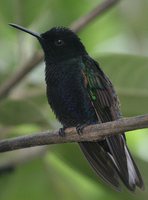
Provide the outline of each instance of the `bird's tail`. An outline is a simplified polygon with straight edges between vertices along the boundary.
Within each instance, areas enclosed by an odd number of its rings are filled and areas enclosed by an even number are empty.
[[[123,182],[130,191],[135,191],[136,186],[137,186],[142,189],[144,189],[144,185],[139,171],[127,147],[125,143],[124,147],[124,151],[125,159],[124,156],[120,158],[120,151],[119,153],[119,157],[116,157],[114,153],[113,155],[110,151],[109,146],[108,147],[108,152],[106,146],[108,145],[108,141],[103,141],[103,144],[100,140],[99,142],[85,142],[79,143],[80,146],[85,156],[94,170],[104,181],[108,183],[115,188],[115,189],[120,190],[119,180],[119,176]]]
[[[137,166],[136,165],[135,161],[134,161],[130,152],[128,149],[127,145],[125,145],[125,152],[127,160],[128,177],[127,183],[126,181],[125,184],[129,189],[129,186],[132,190],[133,191],[135,190],[136,186],[143,190],[144,190],[144,184],[142,178],[142,177]],[[119,171],[119,175],[120,177],[120,173]],[[123,181],[123,182],[125,181],[121,178]]]

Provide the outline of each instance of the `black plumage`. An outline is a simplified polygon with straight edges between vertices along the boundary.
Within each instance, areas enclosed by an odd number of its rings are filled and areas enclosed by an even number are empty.
[[[112,84],[109,79],[104,73],[97,62],[90,57],[84,47],[77,35],[70,30],[66,28],[59,27],[50,29],[50,30],[40,35],[32,32],[17,25],[11,24],[14,27],[29,33],[37,37],[44,51],[46,67],[45,72],[47,91],[47,95],[48,101],[56,116],[62,124],[64,129],[73,126],[80,127],[86,124],[101,123],[115,120],[121,118],[120,106],[118,98]],[[79,143],[81,149],[92,167],[99,176],[106,182],[118,189],[120,188],[119,183],[119,177],[130,191],[134,191],[137,186],[143,190],[144,185],[139,171],[128,149],[124,133],[120,135],[112,136],[108,137],[102,141],[94,142],[83,142]]]

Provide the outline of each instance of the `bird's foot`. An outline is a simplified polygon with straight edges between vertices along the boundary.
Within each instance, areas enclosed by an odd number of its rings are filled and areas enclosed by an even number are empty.
[[[86,123],[84,124],[79,124],[76,126],[76,130],[78,134],[78,135],[82,135],[83,133],[83,129],[89,124]]]
[[[62,128],[60,128],[59,131],[59,136],[64,137],[65,135],[65,129],[67,128],[64,127]]]
[[[94,122],[91,121],[89,121],[83,124],[79,124],[76,126],[76,130],[79,135],[82,135],[83,133],[83,129],[87,126],[92,124],[96,124],[98,122],[94,121],[96,122],[92,121]]]

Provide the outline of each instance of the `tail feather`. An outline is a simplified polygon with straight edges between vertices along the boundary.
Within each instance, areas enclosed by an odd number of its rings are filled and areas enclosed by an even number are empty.
[[[113,186],[116,190],[120,190],[120,189],[117,172],[116,172],[113,161],[111,160],[109,155],[104,150],[98,142],[83,142],[79,144],[86,158],[89,162],[92,167],[97,174],[98,175],[107,183]]]
[[[144,184],[140,173],[130,153],[128,149],[127,145],[125,145],[125,151],[127,159],[128,172],[129,176],[129,183],[133,185],[135,185],[142,189],[143,191],[144,189]]]
[[[119,180],[119,176],[123,182],[130,191],[135,191],[137,185],[140,189],[144,189],[144,184],[142,178],[138,169],[130,153],[126,144],[125,143],[124,138],[122,138],[123,140],[123,148],[120,149],[118,145],[114,143],[115,142],[114,140],[110,144],[107,140],[102,146],[102,142],[85,142],[79,143],[80,146],[85,156],[97,174],[106,182],[113,186],[115,189],[120,190]],[[115,149],[109,152],[107,149],[111,149],[113,143],[115,146]],[[106,147],[104,146],[108,147],[110,148],[104,148]],[[116,150],[116,152],[113,151]],[[120,152],[117,151],[119,150]]]
[[[113,159],[117,169],[118,174],[121,179],[128,189],[132,191],[135,191],[136,187],[137,186],[142,189],[144,188],[144,184],[141,177],[140,173],[129,151],[127,147],[124,134],[121,135],[113,136],[106,138],[106,141]]]

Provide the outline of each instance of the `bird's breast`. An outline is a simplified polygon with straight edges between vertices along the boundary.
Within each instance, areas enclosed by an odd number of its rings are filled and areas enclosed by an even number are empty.
[[[83,84],[84,82],[81,72],[76,73],[68,72],[62,72],[64,71],[53,74],[51,78],[48,78],[47,87],[47,95],[48,101],[60,122],[65,126],[74,126],[80,123],[84,123],[94,116],[94,111],[86,89]]]

